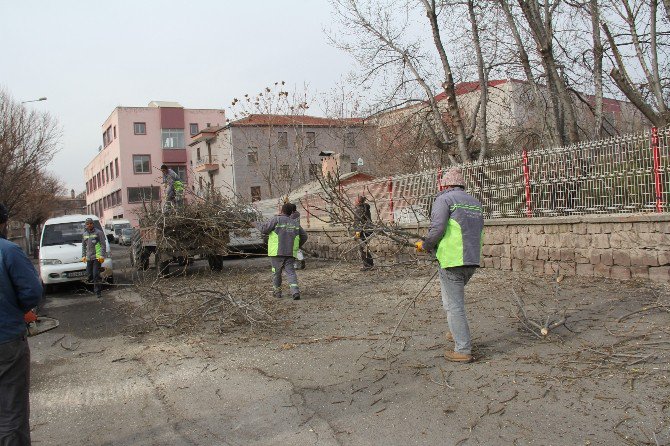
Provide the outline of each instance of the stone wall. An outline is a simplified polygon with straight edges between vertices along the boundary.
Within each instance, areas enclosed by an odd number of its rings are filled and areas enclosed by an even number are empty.
[[[670,282],[670,214],[642,214],[630,215],[619,215],[557,217],[524,219],[498,219],[486,221],[482,261],[483,267],[550,275],[557,274],[587,276],[625,280],[634,279],[651,280],[657,282]],[[322,258],[354,260],[358,258],[357,244],[352,238],[352,234],[337,228],[309,230],[310,239],[306,247],[311,252]],[[380,238],[370,243],[370,247],[378,261],[387,263],[412,260],[417,258],[412,248],[400,248],[386,239]],[[425,233],[426,228],[414,228],[413,232]]]

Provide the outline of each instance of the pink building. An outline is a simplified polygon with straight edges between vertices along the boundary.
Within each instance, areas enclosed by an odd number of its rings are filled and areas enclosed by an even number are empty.
[[[99,152],[84,169],[86,188],[86,201],[87,211],[100,217],[104,223],[112,219],[126,218],[136,225],[138,220],[136,212],[144,200],[160,201],[162,194],[160,165],[166,164],[179,174],[186,183],[191,184],[191,162],[190,151],[186,149],[192,137],[207,127],[226,124],[224,109],[185,109],[176,102],[153,101],[146,107],[116,107],[102,126],[103,143]]]

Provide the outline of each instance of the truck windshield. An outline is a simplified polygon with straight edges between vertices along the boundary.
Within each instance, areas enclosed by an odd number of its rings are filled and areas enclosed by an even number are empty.
[[[47,225],[44,229],[41,246],[50,246],[68,244],[81,243],[84,229],[84,221],[77,222],[54,224]],[[94,221],[94,227],[101,230],[103,229],[98,221]]]
[[[131,236],[133,232],[133,229],[131,228],[124,228],[122,231],[122,235],[127,236]]]
[[[128,223],[124,223],[126,224],[122,224],[114,225],[114,231],[115,235],[120,235],[123,229],[130,228],[130,224]]]

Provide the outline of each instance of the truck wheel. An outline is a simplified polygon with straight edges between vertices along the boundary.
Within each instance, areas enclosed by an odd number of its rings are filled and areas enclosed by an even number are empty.
[[[223,267],[223,257],[218,255],[210,255],[208,256],[208,260],[209,266],[211,271],[221,271]]]
[[[159,278],[160,277],[166,276],[169,274],[170,260],[165,260],[167,261],[163,261],[159,262],[159,267],[157,273]]]

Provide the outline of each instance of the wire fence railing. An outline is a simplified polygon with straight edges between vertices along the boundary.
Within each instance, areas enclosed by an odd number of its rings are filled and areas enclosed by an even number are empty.
[[[560,148],[528,151],[460,165],[466,184],[467,191],[479,199],[483,205],[485,218],[517,218],[594,214],[666,212],[670,198],[670,152],[670,126],[659,129],[653,128],[644,132],[577,144]],[[442,168],[414,174],[401,175],[364,182],[338,186],[341,193],[353,202],[357,195],[365,195],[373,208],[374,218],[386,222],[402,224],[420,223],[429,220],[431,205],[440,188]],[[333,205],[325,192],[313,192],[298,198],[306,212],[309,226],[333,223]]]

